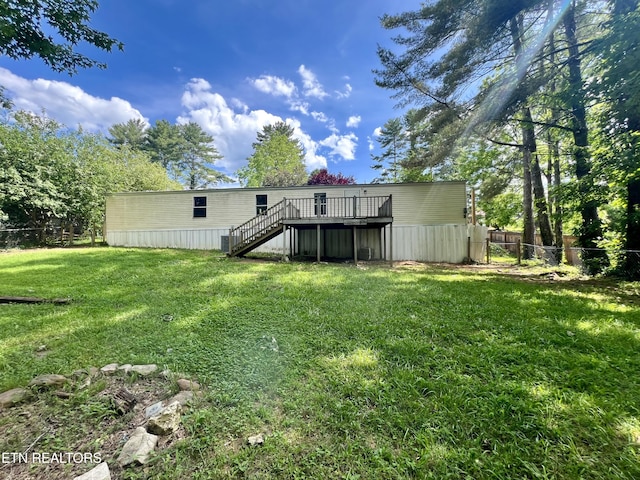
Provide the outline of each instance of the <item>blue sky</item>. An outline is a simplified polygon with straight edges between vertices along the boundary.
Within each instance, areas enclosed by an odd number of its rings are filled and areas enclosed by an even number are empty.
[[[152,124],[160,118],[175,123],[195,121],[214,137],[216,146],[224,158],[215,165],[229,175],[245,164],[258,131],[265,125],[284,119],[295,127],[297,137],[305,147],[308,170],[326,166],[332,172],[355,176],[359,183],[369,182],[375,175],[371,167],[371,148],[376,146],[375,131],[388,119],[400,115],[390,92],[376,87],[372,70],[379,67],[376,44],[390,46],[393,33],[380,28],[379,17],[384,14],[418,9],[419,0],[280,0],[268,2],[257,0],[104,0],[92,18],[93,26],[125,43],[124,52],[105,53],[86,47],[83,52],[108,64],[108,68],[82,70],[73,76],[52,72],[38,59],[14,61],[0,56],[0,81],[18,108],[41,112],[71,127],[82,125],[86,130],[107,132],[108,126],[139,117]]]

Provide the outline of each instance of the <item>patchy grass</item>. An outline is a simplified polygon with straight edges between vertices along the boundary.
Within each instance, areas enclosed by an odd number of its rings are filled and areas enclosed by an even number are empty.
[[[640,479],[640,284],[617,283],[528,273],[527,269],[448,268],[415,264],[370,267],[229,260],[214,252],[113,249],[35,250],[0,254],[0,293],[8,296],[73,297],[72,305],[0,305],[0,391],[23,385],[39,373],[69,373],[77,369],[112,363],[154,363],[197,379],[208,392],[200,405],[183,417],[187,438],[160,452],[149,467],[118,472],[121,478],[541,478]],[[245,438],[260,432],[267,434],[263,447],[248,448]],[[13,440],[11,451],[25,450],[34,439]],[[68,437],[56,443],[56,449],[70,448],[78,441]],[[22,407],[14,407],[8,415],[18,415]],[[10,448],[0,440],[0,451]],[[46,344],[46,356],[37,349]]]

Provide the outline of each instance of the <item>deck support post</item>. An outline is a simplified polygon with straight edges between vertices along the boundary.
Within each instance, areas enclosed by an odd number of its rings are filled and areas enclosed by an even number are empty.
[[[387,243],[386,226],[383,226],[381,230],[381,260],[386,261],[387,257],[387,252],[386,247],[387,249]]]
[[[283,235],[283,256],[282,260],[284,261],[286,258],[286,238],[287,240],[286,232],[286,228],[287,228],[285,224],[283,224],[282,237]]]
[[[295,229],[291,228],[289,230],[289,237],[290,255],[290,259],[293,259],[294,253],[294,230]]]
[[[321,233],[321,229],[320,224],[317,224],[317,262],[319,263],[321,260],[320,245]]]
[[[354,258],[354,264],[356,265],[358,264],[357,245],[357,230],[356,226],[353,226],[353,238]]]
[[[392,267],[393,265],[393,222],[388,225],[390,226],[389,243],[390,248],[389,249],[389,260]]]

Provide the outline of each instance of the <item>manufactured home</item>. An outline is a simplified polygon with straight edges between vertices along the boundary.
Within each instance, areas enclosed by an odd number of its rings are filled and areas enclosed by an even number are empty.
[[[470,225],[467,218],[467,195],[465,182],[434,182],[428,183],[354,185],[321,185],[275,188],[234,188],[181,191],[116,193],[107,197],[105,235],[109,245],[118,246],[202,249],[220,249],[232,256],[241,256],[252,251],[276,252],[284,255],[317,259],[403,260],[461,262],[467,257],[482,259],[486,229]]]

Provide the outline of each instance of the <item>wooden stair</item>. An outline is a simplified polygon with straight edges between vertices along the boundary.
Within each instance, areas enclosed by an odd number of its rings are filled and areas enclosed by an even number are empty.
[[[285,200],[284,199],[265,211],[239,226],[231,229],[229,235],[229,252],[226,254],[231,257],[238,256],[242,256],[275,237],[282,232],[284,215]]]

